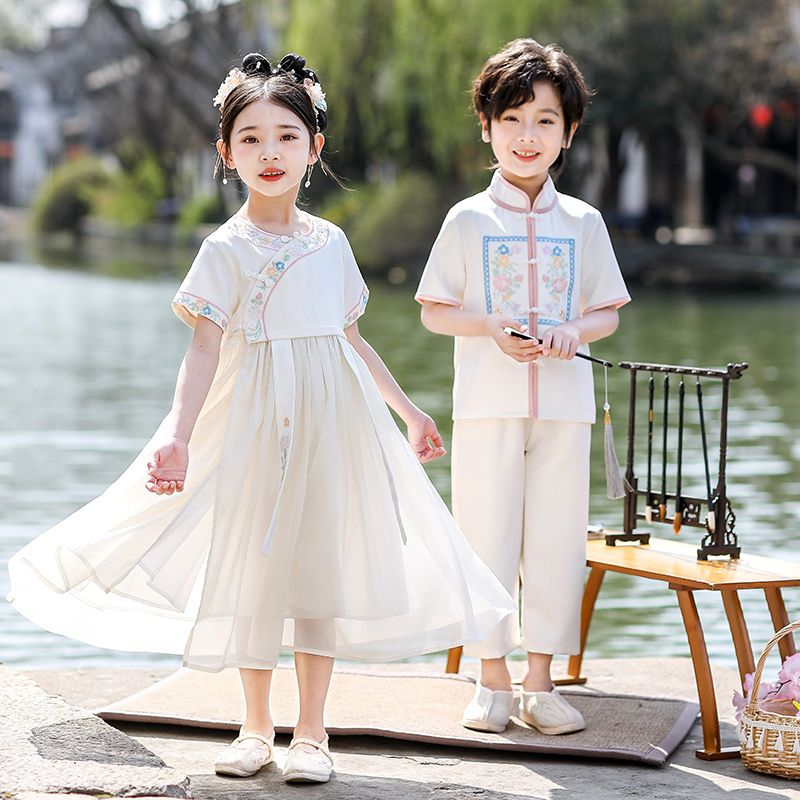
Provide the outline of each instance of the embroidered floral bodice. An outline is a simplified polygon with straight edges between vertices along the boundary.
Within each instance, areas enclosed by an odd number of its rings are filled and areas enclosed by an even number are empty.
[[[252,343],[276,339],[339,333],[363,314],[369,294],[346,238],[339,228],[318,217],[310,217],[309,230],[277,235],[263,230],[241,216],[234,216],[205,240],[172,304],[179,317],[192,327],[197,316],[206,316],[229,334],[242,334]]]

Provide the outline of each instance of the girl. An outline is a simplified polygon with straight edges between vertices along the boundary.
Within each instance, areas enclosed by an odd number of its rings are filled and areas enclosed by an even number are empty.
[[[214,102],[222,107],[218,151],[224,170],[235,170],[250,192],[241,210],[205,240],[173,302],[175,313],[195,331],[179,374],[172,409],[138,459],[103,495],[25,547],[11,560],[12,601],[23,614],[45,628],[104,647],[182,653],[185,666],[210,671],[240,667],[247,712],[240,735],[218,758],[215,769],[225,775],[250,775],[272,760],[274,733],[268,705],[270,678],[282,646],[294,649],[301,712],[283,769],[288,781],[327,781],[333,767],[322,717],[334,657],[390,660],[446,648],[457,642],[481,639],[514,609],[510,596],[468,546],[419,464],[444,454],[435,423],[406,397],[374,350],[361,338],[357,324],[369,295],[343,232],[333,225],[298,209],[296,202],[301,181],[307,186],[324,144],[327,105],[317,77],[297,55],[288,55],[274,69],[263,55],[251,54],[227,76]],[[392,406],[408,427],[408,442],[398,430],[384,402]]]
[[[557,192],[549,173],[559,171],[590,96],[578,67],[559,47],[522,39],[509,43],[487,61],[473,85],[473,101],[485,142],[490,144],[498,165],[487,190],[456,205],[448,214],[428,260],[417,294],[424,325],[433,332],[455,336],[452,485],[454,515],[474,549],[516,597],[521,576],[524,590],[522,643],[528,654],[528,671],[522,683],[521,717],[545,734],[567,733],[585,728],[582,716],[551,688],[550,666],[553,653],[577,653],[587,525],[590,427],[595,415],[592,376],[588,361],[572,359],[577,351],[588,352],[586,344],[610,335],[618,325],[617,308],[630,300],[600,214],[584,202]],[[515,703],[505,656],[521,643],[516,616],[508,616],[486,639],[466,651],[481,658],[481,680],[462,720],[465,727],[498,732],[505,728]],[[530,330],[542,343],[512,337],[503,329]]]

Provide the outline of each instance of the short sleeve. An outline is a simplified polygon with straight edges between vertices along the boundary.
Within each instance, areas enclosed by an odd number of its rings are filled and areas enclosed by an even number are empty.
[[[418,302],[429,301],[462,307],[466,281],[466,268],[463,244],[456,214],[452,209],[446,217],[432,248],[421,278],[415,298]]]
[[[348,327],[356,322],[365,312],[369,296],[369,290],[362,276],[354,255],[346,236],[342,234],[341,239],[342,259],[344,270],[344,289],[345,301],[344,305],[345,311],[344,328]]]
[[[225,330],[235,309],[237,298],[236,272],[230,259],[218,244],[205,240],[172,302],[173,311],[189,327],[194,328],[198,316],[206,317]]]
[[[630,301],[630,297],[620,270],[607,229],[602,217],[598,214],[588,235],[584,238],[581,265],[581,277],[579,311],[581,315],[606,307],[618,308]]]

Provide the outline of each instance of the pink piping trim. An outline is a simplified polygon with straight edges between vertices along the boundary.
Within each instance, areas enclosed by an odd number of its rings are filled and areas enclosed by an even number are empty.
[[[330,237],[330,229],[326,224],[325,231],[325,239],[318,247],[298,257],[287,266],[281,273],[270,289],[262,309],[261,320],[265,337],[267,333],[267,328],[265,320],[265,313],[272,294],[275,290],[282,279],[288,272],[292,268],[300,261],[322,249],[327,243]]]
[[[582,316],[593,311],[599,310],[603,308],[612,308],[618,309],[631,301],[631,297],[626,296],[594,305],[582,311],[581,316]]]
[[[520,195],[524,200],[524,204],[522,207],[514,206],[499,199],[490,191],[488,193],[490,197],[495,203],[503,208],[519,213],[545,213],[550,211],[556,206],[558,198],[554,186],[552,187],[553,193],[553,198],[550,204],[544,207],[535,207],[531,208],[530,200],[527,195],[504,178],[498,172],[498,177],[501,182],[512,191]],[[548,176],[543,187],[552,184],[552,179]]]
[[[529,300],[531,309],[538,308],[538,271],[535,221],[533,217],[527,216],[527,226],[529,270],[528,278],[529,284]],[[536,418],[538,414],[538,395],[537,366],[535,361],[529,363],[529,399],[529,413],[531,417]],[[529,311],[528,317],[529,319],[528,330],[536,333],[538,316],[537,312]]]
[[[498,168],[497,175],[500,182],[506,186],[508,190],[520,196],[525,210],[530,210],[530,200],[527,194],[523,191],[504,178]]]
[[[414,299],[420,304],[424,301],[436,302],[461,308],[461,304],[453,300],[429,295],[417,294]]]
[[[513,211],[519,213],[527,213],[529,209],[516,207],[502,201],[498,198],[491,192],[489,192],[489,196],[496,204],[505,209]]]
[[[210,306],[220,312],[220,313],[225,320],[225,328],[230,323],[230,317],[224,310],[200,296],[180,290],[177,294],[183,294],[193,298],[205,304]],[[181,303],[177,302],[174,305],[180,305],[185,308]],[[187,308],[187,310],[191,315],[191,311]],[[197,315],[192,315],[196,318]]]
[[[553,200],[548,206],[540,208],[535,208],[533,209],[535,213],[545,213],[551,210],[556,206],[557,202],[557,197],[554,196]]]

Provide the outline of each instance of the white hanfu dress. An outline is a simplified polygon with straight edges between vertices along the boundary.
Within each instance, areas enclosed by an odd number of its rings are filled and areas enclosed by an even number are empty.
[[[200,314],[223,328],[219,367],[189,444],[190,461],[184,492],[162,497],[145,490],[147,461],[160,438],[158,431],[126,471],[103,494],[24,547],[8,564],[12,587],[9,599],[21,613],[45,629],[99,646],[124,650],[182,653],[185,666],[214,672],[227,667],[274,668],[282,647],[346,659],[389,660],[408,657],[483,638],[516,607],[496,577],[472,551],[392,418],[366,365],[347,340],[343,330],[363,313],[369,295],[343,231],[321,219],[308,216],[307,229],[286,237],[269,234],[236,215],[206,239],[172,304],[177,315],[191,327]]]

